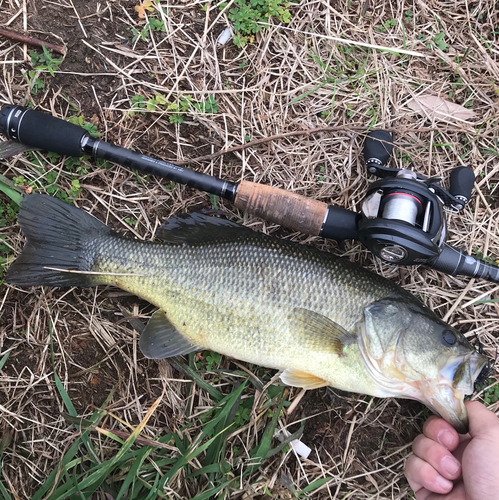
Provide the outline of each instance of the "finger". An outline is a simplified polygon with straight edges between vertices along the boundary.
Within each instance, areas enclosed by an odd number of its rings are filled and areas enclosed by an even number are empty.
[[[489,410],[481,403],[477,401],[465,402],[465,404],[468,412],[470,425],[470,435],[474,438],[481,435],[491,436],[491,434],[499,434],[499,419],[493,412]]]
[[[405,474],[409,484],[416,494],[417,500],[426,500],[429,495],[425,495],[424,490],[435,493],[441,494],[445,494],[451,491],[453,487],[453,483],[439,474],[430,464],[413,454],[407,458],[405,468]],[[417,493],[421,490],[421,494]]]
[[[424,435],[442,445],[450,451],[453,451],[458,445],[460,441],[459,435],[455,429],[447,422],[440,417],[432,416],[424,423],[423,430]]]
[[[413,453],[418,457],[429,464],[442,476],[450,480],[456,480],[461,474],[461,463],[450,453],[448,449],[441,444],[423,435],[418,435],[413,443]]]
[[[417,492],[415,492],[415,496],[416,500],[466,500],[466,494],[463,481],[459,481],[453,488],[450,493],[441,495],[436,493],[431,492],[424,488],[422,488]]]
[[[456,449],[452,451],[452,454],[462,465],[463,461],[463,455],[465,451],[468,446],[471,439],[473,439],[468,435],[467,434],[465,440],[461,434],[460,437],[461,442]]]

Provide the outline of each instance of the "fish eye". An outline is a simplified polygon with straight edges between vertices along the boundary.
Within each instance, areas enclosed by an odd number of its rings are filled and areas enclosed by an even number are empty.
[[[456,343],[457,339],[456,335],[453,331],[449,330],[444,330],[442,334],[442,339],[444,344],[448,346],[452,346]]]

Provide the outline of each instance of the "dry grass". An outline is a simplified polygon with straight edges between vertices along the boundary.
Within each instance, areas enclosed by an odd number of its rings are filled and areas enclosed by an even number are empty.
[[[499,144],[497,139],[499,118],[499,8],[494,2],[430,1],[365,2],[305,0],[291,5],[291,21],[287,26],[273,22],[245,47],[217,46],[216,39],[227,23],[214,1],[159,2],[168,13],[154,16],[164,22],[165,31],[153,31],[148,42],[132,41],[131,28],[141,29],[133,1],[19,1],[1,2],[3,23],[19,29],[25,26],[68,44],[68,52],[55,79],[41,71],[46,87],[33,97],[24,73],[31,69],[22,47],[3,39],[0,46],[0,100],[2,104],[32,101],[40,108],[63,117],[79,114],[96,124],[104,139],[175,162],[186,162],[194,169],[234,181],[243,179],[269,184],[358,211],[369,180],[361,160],[362,130],[373,127],[392,130],[398,151],[394,164],[407,166],[427,176],[448,174],[459,162],[472,167],[478,177],[473,199],[462,213],[448,217],[449,242],[470,252],[499,257]],[[10,353],[0,372],[0,432],[10,439],[2,454],[2,482],[13,498],[30,498],[79,434],[61,413],[68,411],[52,375],[57,372],[80,417],[87,418],[112,393],[101,428],[128,431],[139,424],[168,381],[163,399],[144,429],[151,438],[183,427],[215,404],[206,393],[167,363],[146,362],[137,351],[137,336],[123,316],[122,306],[138,317],[150,315],[152,307],[116,289],[23,290],[3,284],[0,289],[0,356]],[[304,442],[314,448],[309,460],[296,458],[291,449],[266,460],[250,481],[243,479],[224,498],[296,498],[296,493],[318,478],[331,478],[312,495],[316,498],[389,499],[410,498],[402,465],[425,414],[418,404],[352,396],[343,398],[321,391],[302,400],[292,414],[282,413],[278,426],[292,428],[306,416]],[[286,232],[271,224],[234,211],[228,202],[218,200],[217,206],[238,217],[254,229],[301,241],[347,257],[403,285],[470,338],[478,336],[487,354],[493,357],[497,346],[499,302],[477,303],[498,296],[499,285],[443,275],[424,268],[396,268],[380,263],[357,243],[347,242],[345,253],[333,242]],[[208,195],[178,185],[165,189],[165,180],[140,177],[118,165],[104,170],[89,162],[88,172],[78,177],[81,187],[75,202],[119,230],[132,231],[138,238],[151,239],[160,221],[173,213],[210,206]],[[478,115],[473,124],[432,122],[410,111],[404,102],[421,93],[431,93],[471,107]],[[39,170],[32,159],[23,155],[2,163],[1,172],[9,178],[22,176],[44,192],[47,172],[57,173],[56,186],[69,191],[73,177],[60,158]],[[159,92],[171,103],[190,96],[196,103],[215,97],[218,113],[203,113],[192,106],[181,125],[169,123],[170,114],[160,109],[130,115],[135,95],[149,99]],[[248,423],[228,438],[228,459],[234,448],[254,449],[269,417],[262,401],[255,400]],[[203,377],[226,393],[241,380],[228,360],[221,360],[222,374],[204,373]],[[180,473],[165,492],[173,498],[191,498],[197,494]],[[96,431],[91,436],[101,461],[114,452],[117,443]],[[199,162],[194,159],[277,134],[282,138]],[[24,243],[14,223],[0,230],[15,255]],[[287,133],[329,126],[337,130],[294,137]],[[371,46],[417,52],[421,55],[397,55]],[[443,32],[446,52],[431,40]],[[196,438],[198,422],[186,433],[188,441]],[[250,367],[263,381],[271,375]],[[300,396],[299,390],[290,390],[288,401]],[[249,388],[244,397],[253,397],[255,390]]]

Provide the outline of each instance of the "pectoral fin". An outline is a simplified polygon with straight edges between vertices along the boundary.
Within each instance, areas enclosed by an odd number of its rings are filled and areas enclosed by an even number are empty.
[[[342,357],[344,346],[356,343],[356,338],[343,327],[329,318],[319,313],[303,308],[295,308],[292,313],[292,319],[296,326],[302,333],[303,337],[314,349],[325,350],[331,350]]]
[[[287,369],[279,376],[284,384],[292,386],[307,389],[314,389],[330,385],[327,381],[314,375],[295,369]]]
[[[139,348],[146,358],[155,359],[162,359],[197,351],[203,349],[194,344],[174,327],[168,319],[163,311],[159,310],[153,314],[141,336],[139,342]]]

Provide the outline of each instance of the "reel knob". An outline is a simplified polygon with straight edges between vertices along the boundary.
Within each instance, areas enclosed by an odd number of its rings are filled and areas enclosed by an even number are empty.
[[[473,171],[470,167],[459,166],[451,171],[450,178],[450,187],[449,192],[463,204],[459,207],[454,207],[459,210],[464,207],[471,197],[471,193],[475,182],[475,176]]]
[[[378,174],[378,168],[383,167],[389,162],[393,149],[393,139],[390,133],[384,130],[372,130],[367,136],[364,142],[363,150],[364,158],[368,171],[372,174]]]

